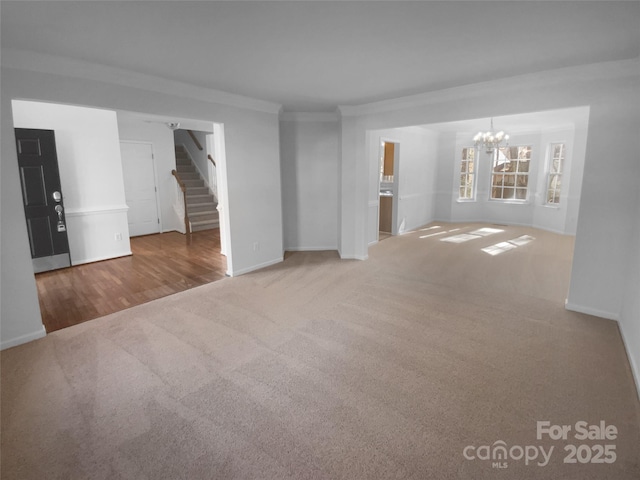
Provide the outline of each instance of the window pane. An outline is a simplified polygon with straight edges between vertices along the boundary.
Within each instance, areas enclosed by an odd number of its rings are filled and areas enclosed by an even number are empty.
[[[516,191],[516,198],[521,200],[525,200],[526,198],[527,193],[527,189],[525,188],[517,188]]]
[[[562,142],[557,144],[552,144],[551,147],[548,176],[547,195],[546,202],[552,204],[560,204],[561,184],[561,174],[563,167],[565,150],[565,146]]]
[[[523,147],[519,147],[518,158],[521,159],[530,159],[532,150],[530,146],[525,146]]]
[[[559,158],[563,157],[564,144],[556,144],[554,147],[554,155],[553,153],[554,158]]]
[[[505,187],[503,190],[503,194],[502,198],[506,199],[510,199],[514,198],[515,194],[515,189],[510,187]]]
[[[504,179],[504,175],[493,175],[493,179],[492,184],[494,186],[502,186],[503,184]]]
[[[554,184],[554,188],[559,191],[561,190],[561,176],[559,175],[555,175],[554,177],[555,182]]]
[[[514,186],[515,184],[515,175],[504,175],[504,183],[502,183],[506,186]]]
[[[529,171],[530,161],[528,160],[521,160],[518,162],[518,166],[517,171],[522,172],[527,172]]]
[[[527,187],[528,185],[528,175],[519,175],[517,178],[517,186],[520,187]]]
[[[460,171],[459,198],[464,199],[473,199],[474,181],[474,176],[472,173],[474,169],[474,164],[475,148],[471,147],[462,148],[462,159],[460,163]]]

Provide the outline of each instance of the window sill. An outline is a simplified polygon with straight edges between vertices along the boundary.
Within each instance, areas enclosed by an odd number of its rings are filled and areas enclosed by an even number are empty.
[[[500,204],[513,205],[530,205],[531,203],[530,201],[526,200],[515,200],[491,199],[491,198],[487,200],[492,203]]]

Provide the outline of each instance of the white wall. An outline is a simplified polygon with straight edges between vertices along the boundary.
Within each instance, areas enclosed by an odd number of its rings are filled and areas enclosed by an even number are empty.
[[[636,382],[636,387],[640,397],[640,280],[640,188],[636,192],[636,217],[629,219],[633,224],[633,231],[630,241],[630,250],[627,257],[628,263],[625,278],[626,288],[624,292],[620,320],[620,327]],[[635,170],[629,173],[636,178],[640,178],[640,162],[636,162]]]
[[[141,75],[134,75],[67,59],[23,52],[16,54],[3,50],[0,92],[2,99],[2,140],[1,176],[2,234],[1,254],[2,262],[2,323],[0,333],[3,347],[32,339],[43,334],[23,212],[8,205],[20,205],[20,190],[10,99],[23,99],[117,110],[134,111],[154,115],[224,123],[228,195],[225,218],[230,234],[227,256],[228,274],[236,275],[281,261],[283,252],[280,171],[278,105],[194,87]]]
[[[131,254],[127,219],[127,207],[125,199],[119,139],[116,114],[112,111],[46,103],[13,101],[14,127],[54,130],[63,197],[66,212],[67,228],[72,266]]]
[[[42,322],[32,264],[26,224],[24,220],[24,211],[21,207],[21,189],[16,151],[13,120],[10,112],[12,108],[10,96],[2,94],[0,98],[1,102],[0,117],[1,122],[0,191],[1,196],[0,207],[0,245],[1,251],[0,260],[1,264],[0,273],[0,348],[3,349],[43,337],[46,333]]]
[[[280,127],[284,250],[336,250],[338,238],[337,203],[339,183],[338,176],[338,143],[339,125],[336,115],[286,114],[281,117]]]
[[[153,145],[155,171],[157,175],[161,226],[162,232],[173,231],[185,232],[183,217],[177,213],[174,207],[176,200],[176,181],[171,172],[175,167],[174,132],[168,128],[165,123],[158,121],[148,121],[141,115],[118,110],[117,115],[120,141],[130,141],[147,142]]]

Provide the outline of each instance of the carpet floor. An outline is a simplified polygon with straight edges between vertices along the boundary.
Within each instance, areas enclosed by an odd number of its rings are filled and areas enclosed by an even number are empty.
[[[368,261],[341,261],[336,252],[289,252],[282,263],[241,277],[229,278],[56,332],[39,340],[1,352],[1,479],[417,479],[640,479],[640,405],[617,323],[564,310],[574,239],[530,228],[474,224],[441,224],[387,239],[371,247]],[[546,420],[550,425],[569,426],[566,438],[552,438],[537,426]],[[582,426],[587,425],[596,437],[603,421],[609,438],[581,439]]]

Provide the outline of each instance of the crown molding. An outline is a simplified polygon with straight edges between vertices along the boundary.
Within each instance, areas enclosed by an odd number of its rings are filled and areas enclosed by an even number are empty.
[[[413,95],[359,105],[338,105],[338,110],[342,116],[354,116],[383,113],[421,106],[451,101],[458,101],[483,95],[489,95],[499,91],[503,94],[520,91],[530,86],[538,87],[548,85],[560,84],[573,81],[610,80],[627,77],[640,76],[640,57],[630,59],[590,64],[545,71],[455,87]]]
[[[282,112],[280,116],[280,121],[291,122],[336,122],[340,120],[340,116],[338,111],[333,112]]]
[[[26,50],[3,48],[0,57],[0,63],[2,67],[96,81],[144,90],[239,108],[273,114],[279,114],[282,108],[280,104],[229,93],[221,91],[192,85],[187,83],[171,80],[118,68],[82,61],[66,57],[49,55]]]

